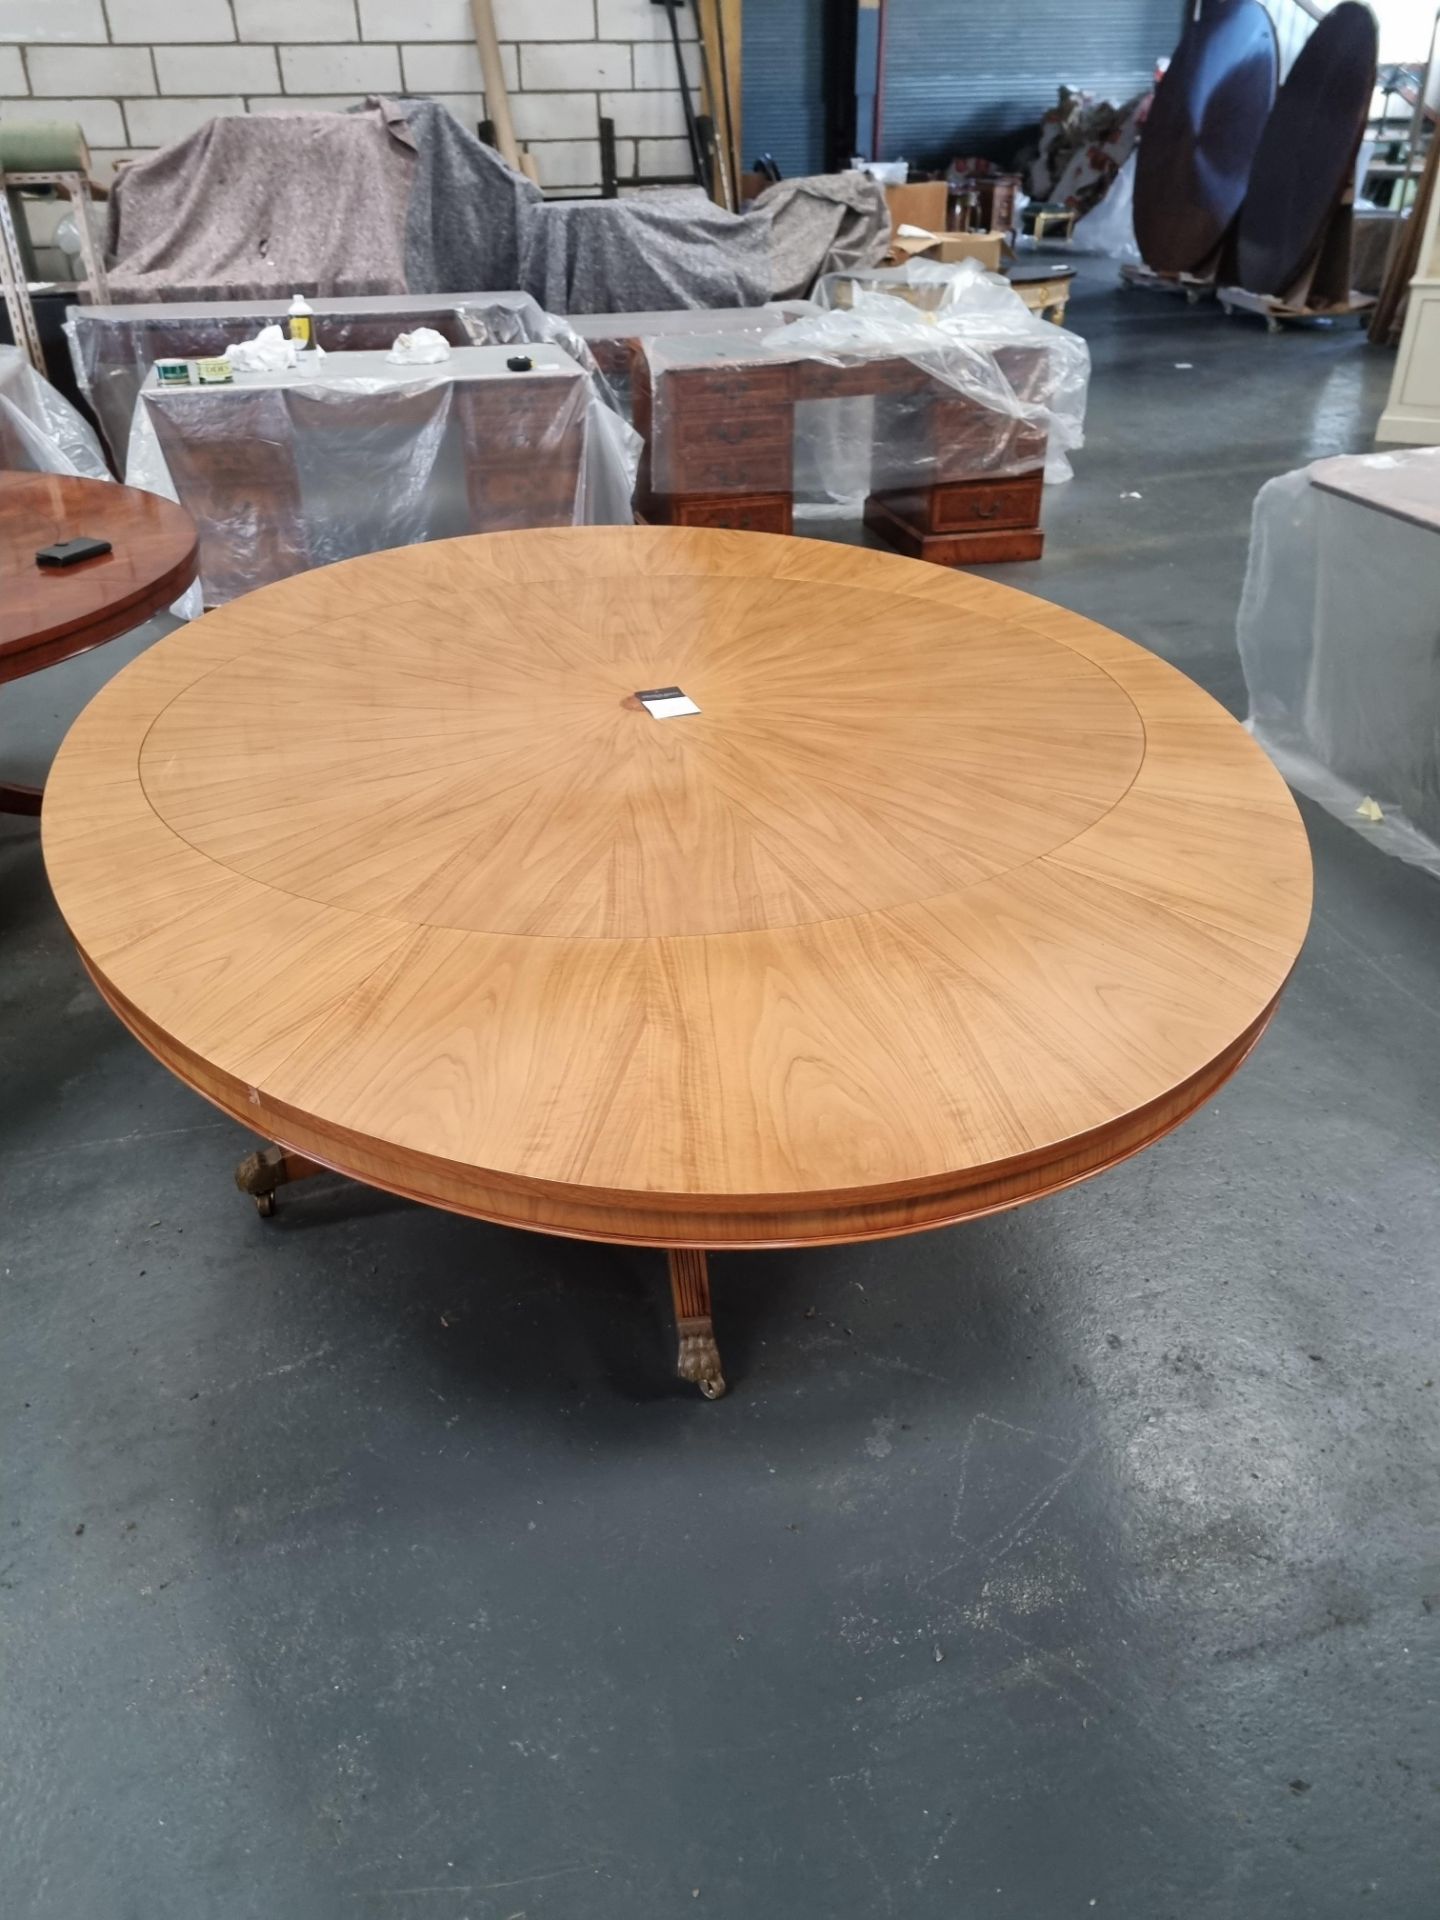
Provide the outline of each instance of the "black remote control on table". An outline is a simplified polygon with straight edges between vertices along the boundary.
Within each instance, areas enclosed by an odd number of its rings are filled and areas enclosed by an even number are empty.
[[[35,557],[37,565],[43,568],[65,568],[86,560],[108,554],[113,550],[110,542],[90,537],[75,537],[38,550]]]

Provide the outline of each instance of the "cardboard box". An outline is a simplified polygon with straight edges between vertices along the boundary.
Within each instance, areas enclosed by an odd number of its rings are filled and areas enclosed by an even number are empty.
[[[1004,236],[1001,232],[981,233],[950,233],[930,231],[921,236],[896,237],[892,240],[891,257],[897,264],[916,258],[948,264],[974,258],[988,271],[1000,271]]]
[[[934,231],[943,230],[947,219],[948,189],[944,180],[885,187],[885,193],[890,211],[893,238],[895,230],[900,224],[911,224]]]

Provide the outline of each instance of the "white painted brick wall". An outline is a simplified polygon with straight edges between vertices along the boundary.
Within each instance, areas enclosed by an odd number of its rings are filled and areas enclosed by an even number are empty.
[[[77,121],[80,125],[90,147],[121,145],[127,140],[127,134],[119,102],[111,99],[68,99],[47,97],[43,99],[17,99],[0,102],[0,111],[8,121]]]
[[[401,83],[399,50],[393,45],[350,45],[290,47],[279,50],[284,90],[309,93],[344,92],[358,95],[399,91]]]
[[[235,37],[234,19],[229,0],[108,0],[109,38],[118,43],[136,42],[157,45],[173,42],[195,43],[232,41]],[[39,10],[34,0],[30,0],[31,14]],[[42,0],[48,8],[55,0]]]
[[[670,40],[671,34],[665,9],[652,4],[652,0],[597,0],[598,38],[605,40]],[[693,9],[677,9],[682,39],[698,38],[698,30]]]
[[[299,42],[337,43],[355,39],[356,17],[354,0],[233,0],[234,17],[239,40],[281,44]]]
[[[279,70],[274,46],[233,45],[158,46],[153,50],[161,93],[194,96],[210,93],[238,94],[280,91]]]
[[[594,0],[493,0],[498,38],[521,43],[537,40],[580,41],[597,37]]]
[[[521,76],[523,89],[537,91],[630,88],[632,72],[631,51],[627,44],[592,41],[581,43],[529,43],[521,48]]]
[[[636,142],[637,154],[635,167],[631,170],[643,178],[672,177],[685,174],[690,168],[689,148],[685,140],[642,139]]]
[[[26,56],[31,91],[37,95],[69,97],[143,95],[157,92],[152,51],[147,47],[91,47],[50,45],[30,48]]]
[[[473,42],[473,24],[469,0],[358,0],[361,37],[373,40],[408,41],[428,40]],[[538,11],[543,8],[546,0],[539,0]]]
[[[219,113],[345,110],[371,92],[408,91],[438,99],[469,128],[487,116],[469,0],[0,0],[0,115],[20,120],[77,119],[85,130],[97,171],[184,137]],[[615,119],[619,172],[687,174],[689,161],[666,15],[649,0],[494,0],[503,62],[518,137],[529,145],[545,187],[559,192],[593,190],[600,182],[599,116]],[[694,15],[687,6],[681,17],[689,82],[699,87]]]
[[[173,97],[125,102],[125,119],[134,148],[146,149],[164,146],[186,137],[214,117],[244,113],[244,100],[237,96]]]
[[[678,87],[671,92],[645,92],[605,93],[601,95],[601,113],[614,119],[616,135],[620,137],[685,137],[686,123]]]
[[[474,44],[424,42],[401,47],[405,89],[410,92],[436,96],[457,92],[483,94],[483,80],[478,54]],[[501,45],[501,56],[507,91],[513,94],[519,89],[519,50],[513,45]]]
[[[102,43],[109,37],[101,0],[0,0],[0,40],[15,42],[33,42],[72,41]]]
[[[643,90],[675,90],[677,86],[676,67],[673,44],[667,42],[636,43],[633,47],[633,87]],[[698,42],[691,42],[681,49],[692,88],[700,85],[700,62]]]

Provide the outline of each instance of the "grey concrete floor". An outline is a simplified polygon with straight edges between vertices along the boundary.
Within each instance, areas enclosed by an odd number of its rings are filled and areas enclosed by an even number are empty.
[[[245,1137],[157,1067],[96,1002],[51,905],[31,825],[0,825],[0,1232],[3,1236],[0,1911],[16,1920],[481,1920],[790,1915],[836,1920],[1433,1916],[1440,1911],[1440,1193],[1440,887],[1307,806],[1319,880],[1315,928],[1279,1017],[1254,1058],[1211,1109],[1133,1163],[1045,1203],[961,1229],[851,1249],[720,1257],[714,1270],[733,1397],[712,1407],[672,1383],[662,1262],[654,1255],[547,1240],[442,1216],[333,1180],[291,1195],[267,1225],[229,1187]],[[1071,311],[1095,350],[1089,446],[1048,508],[1048,556],[1002,577],[1117,626],[1240,706],[1233,628],[1253,493],[1267,476],[1322,454],[1367,448],[1393,362],[1351,331],[1268,337],[1259,326],[1087,276]],[[70,710],[140,642],[129,641],[4,695],[6,757],[43,765]]]

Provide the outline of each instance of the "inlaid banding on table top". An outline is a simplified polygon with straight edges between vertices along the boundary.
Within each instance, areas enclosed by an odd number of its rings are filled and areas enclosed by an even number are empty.
[[[715,1246],[876,1236],[1036,1196],[1144,1147],[1215,1090],[1264,1026],[1294,962],[1309,915],[1309,864],[1303,829],[1281,779],[1233,718],[1170,666],[1090,621],[993,583],[874,553],[759,535],[662,528],[500,535],[376,555],[271,587],[159,643],[100,694],[61,749],[43,830],[57,897],[88,963],[119,1016],[186,1080],[299,1153],[456,1210],[594,1237]],[[702,713],[658,725],[626,696],[677,684]]]
[[[139,764],[146,794],[159,817],[193,848],[245,876],[302,898],[411,925],[558,938],[640,939],[772,930],[884,911],[959,891],[1063,847],[1118,804],[1141,766],[1145,733],[1134,703],[1106,670],[1032,632],[937,605],[911,611],[903,635],[886,635],[889,596],[852,590],[844,613],[863,638],[837,684],[834,593],[814,582],[735,581],[717,598],[709,581],[601,579],[556,590],[502,583],[464,610],[416,603],[390,610],[380,648],[401,653],[398,673],[378,674],[373,620],[363,614],[250,650],[176,695],[152,724]],[[662,727],[626,704],[622,690],[683,683],[703,711]]]

